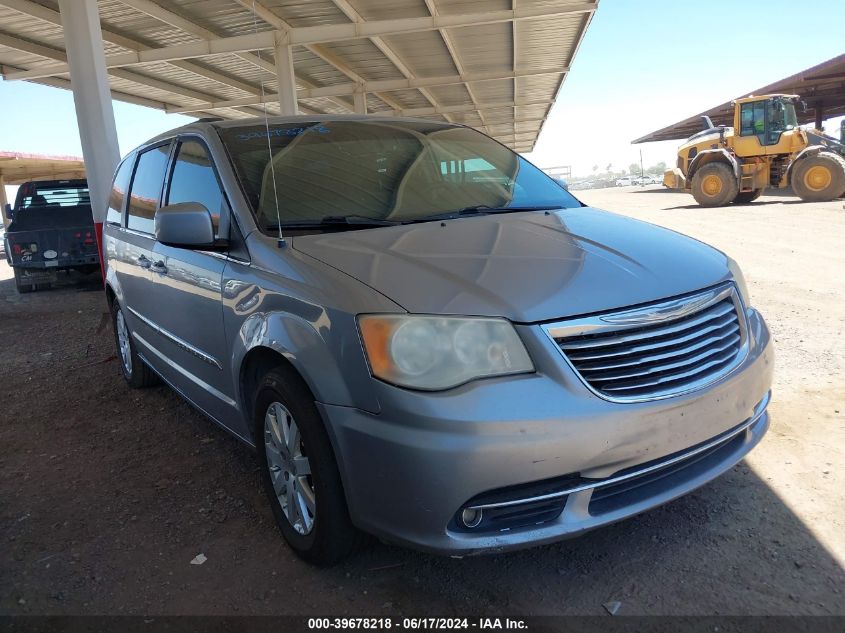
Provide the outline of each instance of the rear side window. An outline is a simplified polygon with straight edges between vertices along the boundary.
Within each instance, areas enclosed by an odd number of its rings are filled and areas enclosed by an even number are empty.
[[[72,207],[90,204],[89,190],[86,181],[57,181],[56,184],[48,184],[44,185],[37,183],[29,185],[25,193],[20,199],[19,208],[56,209],[64,207]]]
[[[121,225],[125,197],[128,189],[135,157],[133,153],[123,161],[119,166],[115,176],[112,188],[109,195],[106,223]]]
[[[139,156],[131,186],[127,218],[127,228],[150,234],[154,234],[154,216],[157,209],[161,193],[169,151],[169,145],[163,145],[142,152]]]
[[[167,204],[173,204],[187,202],[195,202],[203,204],[211,214],[215,235],[218,233],[221,214],[224,208],[224,198],[215,173],[211,159],[204,145],[196,141],[182,141],[179,146],[170,182],[167,200]]]

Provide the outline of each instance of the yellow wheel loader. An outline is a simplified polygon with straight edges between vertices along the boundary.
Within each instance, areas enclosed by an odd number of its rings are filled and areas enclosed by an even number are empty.
[[[827,201],[845,195],[845,144],[831,137],[798,128],[795,105],[801,101],[798,96],[777,94],[735,100],[734,127],[714,126],[708,117],[703,117],[705,129],[689,138],[679,149],[676,167],[664,173],[665,187],[689,191],[700,205],[707,207],[723,206],[732,203],[748,203],[760,196],[767,187],[784,188],[791,185],[797,196],[806,201]]]

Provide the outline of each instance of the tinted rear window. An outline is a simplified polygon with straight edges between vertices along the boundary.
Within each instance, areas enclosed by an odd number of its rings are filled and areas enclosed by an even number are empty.
[[[20,209],[36,208],[51,208],[70,207],[82,205],[90,205],[90,196],[87,184],[62,183],[58,184],[40,185],[36,184],[29,184],[25,193],[20,200]]]

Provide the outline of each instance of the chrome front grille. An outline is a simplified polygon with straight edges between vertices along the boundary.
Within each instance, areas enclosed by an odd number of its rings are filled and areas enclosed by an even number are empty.
[[[746,342],[746,329],[743,309],[733,284],[727,284],[701,293],[634,309],[571,320],[544,326],[546,331],[581,378],[593,391],[609,399],[627,401],[653,399],[675,395],[703,387],[726,375],[742,360]]]

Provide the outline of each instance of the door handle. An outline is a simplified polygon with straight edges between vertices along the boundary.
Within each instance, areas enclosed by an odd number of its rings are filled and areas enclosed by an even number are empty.
[[[143,254],[136,259],[137,264],[141,267],[145,269],[149,269],[151,265],[151,261]]]
[[[149,266],[150,270],[157,273],[165,275],[167,274],[168,270],[163,260],[154,263]]]

